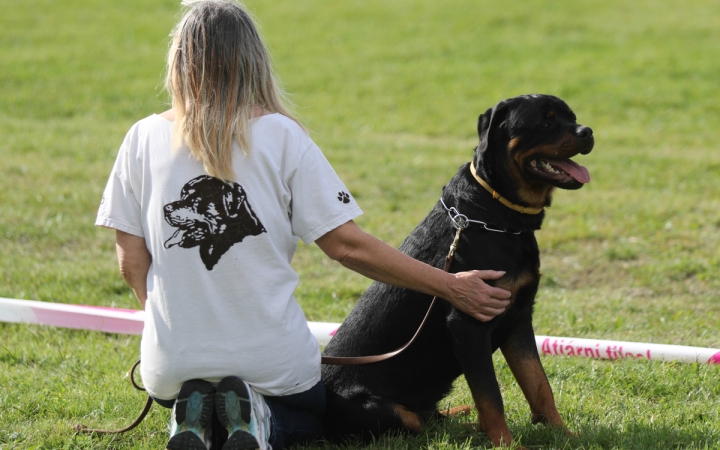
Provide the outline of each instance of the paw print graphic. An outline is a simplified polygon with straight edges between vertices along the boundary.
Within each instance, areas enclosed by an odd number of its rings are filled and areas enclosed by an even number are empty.
[[[338,200],[346,204],[350,202],[350,197],[348,193],[344,192],[338,192]]]

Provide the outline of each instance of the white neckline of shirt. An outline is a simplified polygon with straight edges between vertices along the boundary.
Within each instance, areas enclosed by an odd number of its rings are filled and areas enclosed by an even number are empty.
[[[167,119],[161,115],[153,112],[153,116],[160,118],[161,120],[170,124],[174,124],[174,121],[169,121],[171,120]],[[251,119],[251,121],[256,121],[265,117],[277,115],[280,115],[280,113],[270,113],[272,114],[267,114]]]

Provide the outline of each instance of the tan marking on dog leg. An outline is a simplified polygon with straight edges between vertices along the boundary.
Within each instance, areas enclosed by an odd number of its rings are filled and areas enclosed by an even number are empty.
[[[569,432],[557,409],[552,390],[540,361],[534,357],[515,352],[513,348],[502,348],[503,355],[522,390],[530,406],[532,423],[542,423],[552,427],[564,430],[569,434]]]
[[[464,406],[453,407],[445,410],[439,411],[439,415],[440,414],[446,417],[459,416],[459,415],[466,416],[470,414],[474,407],[470,405],[462,405]]]
[[[499,404],[493,401],[484,395],[485,388],[474,384],[470,379],[467,379],[478,413],[478,427],[481,432],[485,433],[494,446],[509,445],[514,441],[507,425],[504,413],[504,409],[501,399]]]
[[[418,433],[422,432],[424,428],[422,421],[417,413],[412,412],[408,410],[402,405],[394,405],[393,409],[397,415],[400,419],[404,427],[409,430]]]
[[[485,433],[487,437],[494,446],[508,446],[513,443],[513,438],[507,425],[503,411],[497,411],[492,404],[485,402],[481,399],[476,399],[476,406],[478,410],[478,426],[481,432]]]

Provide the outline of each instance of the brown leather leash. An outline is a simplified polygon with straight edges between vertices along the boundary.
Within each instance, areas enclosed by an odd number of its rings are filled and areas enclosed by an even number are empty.
[[[433,297],[430,305],[420,325],[410,340],[403,346],[393,351],[384,354],[376,355],[353,357],[343,357],[321,356],[321,364],[334,365],[356,365],[373,363],[383,361],[398,355],[408,348],[416,339],[424,327],[436,302],[437,297]],[[144,408],[137,418],[129,425],[121,429],[114,430],[98,429],[92,429],[80,424],[74,426],[75,432],[82,433],[113,434],[123,433],[133,429],[139,425],[149,412],[153,403],[153,399],[148,395]],[[457,230],[445,262],[444,271],[449,272],[460,237],[462,230],[467,226],[467,222],[458,224],[453,218],[453,224]],[[138,390],[143,391],[147,391],[136,383],[134,377],[134,372],[141,361],[137,360],[129,371],[129,377],[133,386]]]
[[[403,346],[393,351],[378,355],[346,357],[321,356],[321,364],[332,365],[358,365],[378,362],[386,360],[398,355],[412,345],[424,327],[437,300],[437,295],[432,300],[430,305],[421,323],[412,338]],[[457,231],[449,252],[446,258],[444,269],[445,272],[449,272],[461,233],[464,228],[457,227]]]
[[[153,401],[153,399],[148,395],[144,408],[137,418],[132,423],[126,427],[118,430],[92,429],[78,423],[74,428],[76,432],[81,433],[115,434],[123,433],[131,430],[138,426],[150,411]],[[137,390],[145,391],[147,390],[140,386],[135,382],[134,373],[141,361],[139,360],[134,363],[129,372],[130,381]]]

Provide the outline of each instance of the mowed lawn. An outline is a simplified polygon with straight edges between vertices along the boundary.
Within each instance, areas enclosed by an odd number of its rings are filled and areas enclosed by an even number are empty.
[[[477,115],[500,100],[524,93],[547,93],[563,97],[596,136],[595,151],[575,159],[589,169],[593,181],[579,191],[558,191],[539,234],[543,276],[535,316],[536,334],[641,341],[720,348],[720,149],[716,141],[720,118],[720,3],[707,0],[632,1],[608,0],[493,2],[485,0],[252,1],[248,3],[260,22],[282,80],[315,139],[365,211],[358,224],[396,247],[434,205],[444,184],[473,153]],[[92,226],[100,198],[123,135],[136,120],[168,108],[162,85],[167,36],[178,16],[178,1],[25,0],[0,4],[0,297],[134,308],[138,305],[118,273],[112,232]],[[139,355],[139,337],[0,323],[0,449],[164,449],[169,412],[157,406],[138,429],[121,436],[77,436],[71,428],[77,423],[108,428],[125,426],[138,413],[144,398],[127,383],[126,369]],[[529,423],[528,407],[501,355],[496,357],[496,370],[503,390],[510,430],[525,447],[575,449],[720,448],[720,366],[635,361],[606,361],[545,357],[543,361],[561,412],[576,436],[570,438]],[[340,322],[370,282],[325,258],[315,245],[300,247],[294,264],[303,279],[296,294],[310,320]],[[369,448],[489,448],[488,440],[465,425],[472,417],[432,425],[420,436],[381,436]],[[473,402],[462,379],[442,406],[456,406]]]

